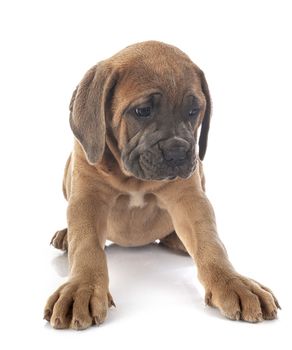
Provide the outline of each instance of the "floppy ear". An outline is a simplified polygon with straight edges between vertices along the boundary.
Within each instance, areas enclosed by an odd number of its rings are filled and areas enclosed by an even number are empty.
[[[209,91],[206,79],[205,78],[204,74],[201,70],[200,73],[201,85],[206,101],[206,105],[205,112],[202,123],[201,128],[199,140],[199,156],[201,160],[203,160],[207,149],[208,135],[210,123],[211,113],[211,100]]]
[[[80,143],[86,155],[88,162],[93,165],[100,161],[104,152],[105,144],[105,137],[106,131],[105,118],[106,108],[111,90],[115,83],[114,73],[112,71],[103,61],[93,67],[87,72],[82,80],[73,93],[70,104],[70,125],[74,135]]]

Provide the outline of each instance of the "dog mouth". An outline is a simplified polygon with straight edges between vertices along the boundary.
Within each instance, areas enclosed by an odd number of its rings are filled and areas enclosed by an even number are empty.
[[[142,154],[139,158],[139,164],[145,175],[154,178],[164,180],[173,180],[177,178],[187,178],[192,175],[195,169],[196,165],[196,160],[191,161],[190,156],[188,159],[175,162],[167,162],[159,158],[159,162],[155,157],[151,157],[147,154]]]
[[[175,180],[179,178],[186,179],[190,177],[194,172],[196,168],[196,160],[195,153],[191,151],[188,153],[186,158],[184,159],[173,161],[166,161],[159,152],[155,152],[148,150],[138,155],[135,160],[129,161],[129,159],[123,159],[124,166],[127,171],[137,178],[144,180]]]
[[[133,176],[142,180],[165,180],[186,179],[193,175],[196,168],[197,159],[196,158],[196,142],[192,139],[178,137],[171,139],[163,139],[159,138],[156,142],[149,145],[145,141],[131,144],[130,143],[122,150],[121,155],[123,167],[127,176]]]

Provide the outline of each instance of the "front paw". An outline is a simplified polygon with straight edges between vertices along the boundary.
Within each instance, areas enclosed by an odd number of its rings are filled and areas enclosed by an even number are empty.
[[[271,320],[277,318],[277,310],[280,306],[277,300],[271,291],[257,282],[239,275],[235,275],[234,277],[226,278],[221,281],[212,284],[206,292],[206,304],[219,308],[222,314],[228,318],[234,320],[243,320],[249,322],[258,322],[264,320]]]
[[[44,317],[54,328],[61,329],[70,328],[78,330],[86,329],[87,328],[94,324],[100,325],[106,318],[108,308],[113,305],[115,305],[109,292],[105,289],[95,284],[82,281],[75,281],[71,280],[63,285],[48,299],[44,313]]]

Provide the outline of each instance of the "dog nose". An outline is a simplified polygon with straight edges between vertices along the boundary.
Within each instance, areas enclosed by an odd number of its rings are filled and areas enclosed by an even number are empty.
[[[187,157],[187,152],[189,149],[189,143],[186,141],[182,139],[173,139],[175,140],[170,140],[159,142],[159,146],[162,152],[164,158],[167,163],[171,166],[176,166],[180,165],[184,163]]]
[[[178,146],[180,147],[175,147],[165,150],[162,151],[165,160],[171,162],[179,162],[185,159],[186,157],[186,151],[184,147]]]

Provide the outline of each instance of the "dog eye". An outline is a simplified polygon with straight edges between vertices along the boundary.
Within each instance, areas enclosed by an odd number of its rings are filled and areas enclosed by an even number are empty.
[[[197,115],[199,112],[199,108],[197,107],[195,108],[193,108],[193,109],[188,112],[190,113],[188,113],[190,117],[197,116]]]
[[[138,117],[144,118],[150,116],[151,112],[151,107],[144,107],[142,108],[137,108],[136,107],[135,112]]]

